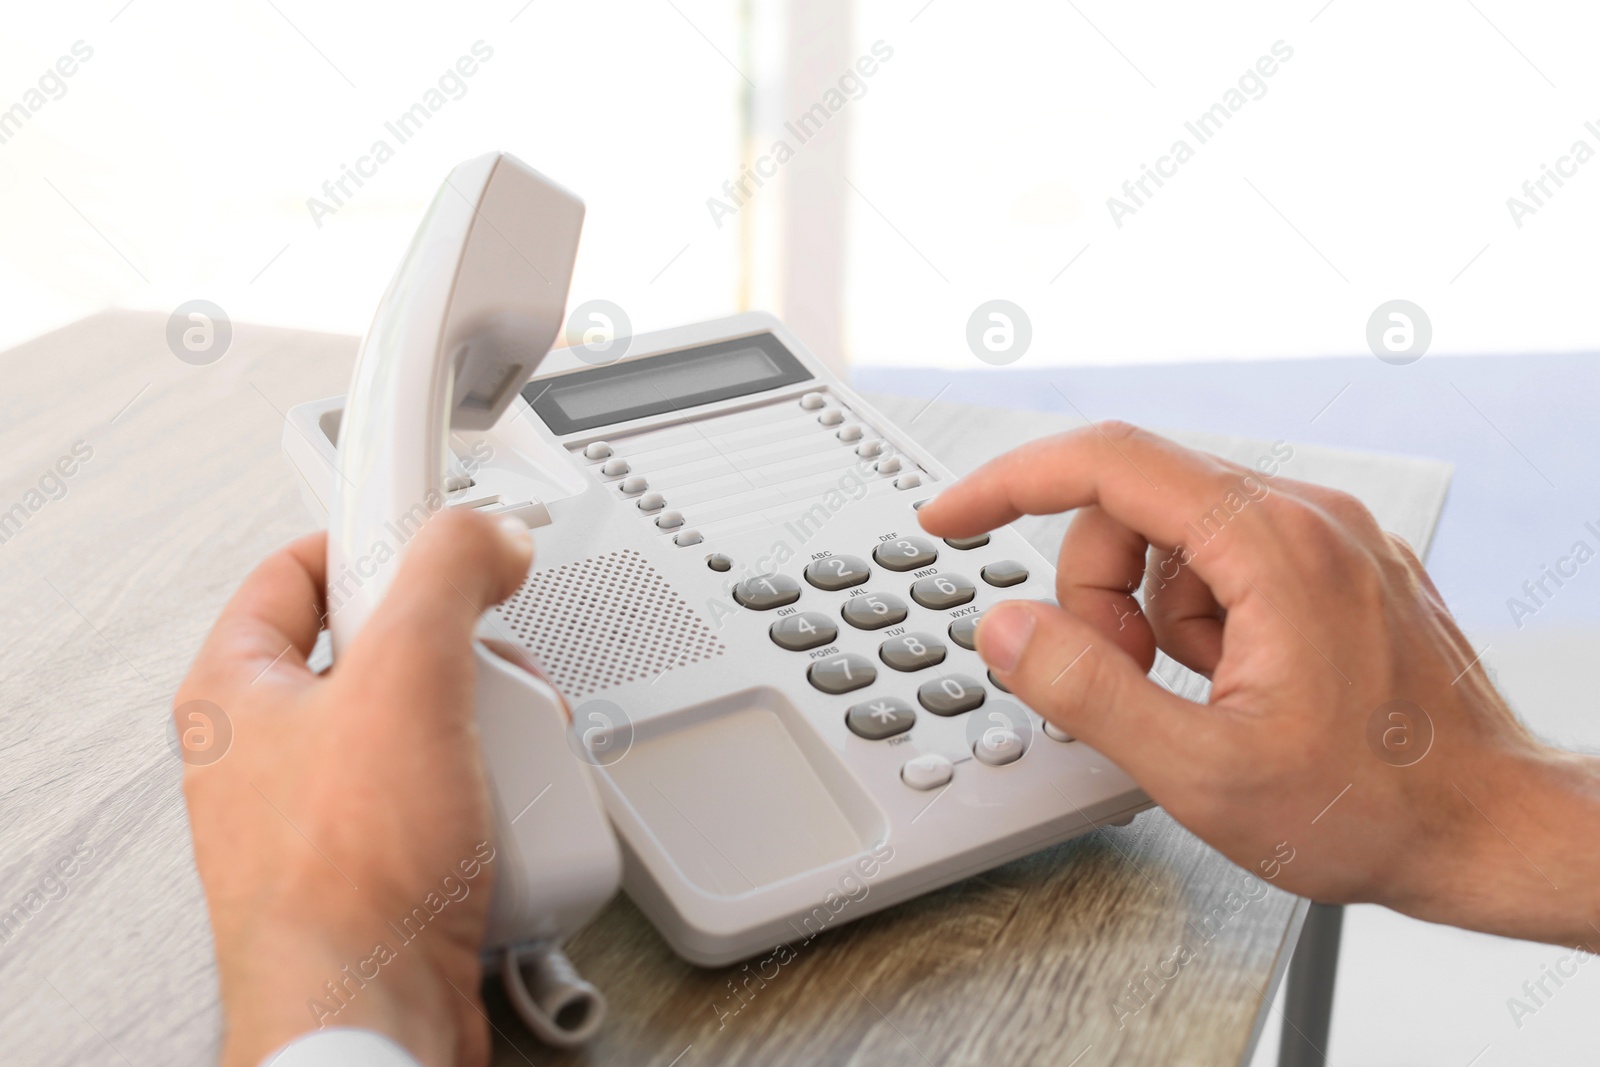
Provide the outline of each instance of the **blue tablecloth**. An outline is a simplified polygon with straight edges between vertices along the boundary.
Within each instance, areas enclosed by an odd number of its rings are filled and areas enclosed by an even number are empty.
[[[1505,357],[1428,357],[1403,368],[1364,358],[1047,369],[989,368],[961,371],[918,368],[857,367],[853,382],[862,390],[941,400],[1122,419],[1155,428],[1182,428],[1439,459],[1455,464],[1455,475],[1429,559],[1430,572],[1465,629],[1501,630],[1600,621],[1600,357],[1588,354]],[[1558,587],[1547,579],[1538,605],[1522,587],[1569,554],[1580,540],[1596,554]],[[1507,602],[1514,597],[1537,610],[1516,620]]]

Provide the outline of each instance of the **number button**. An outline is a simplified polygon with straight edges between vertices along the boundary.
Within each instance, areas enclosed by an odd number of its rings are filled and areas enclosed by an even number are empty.
[[[880,593],[868,593],[848,600],[844,605],[841,614],[845,621],[860,629],[879,629],[902,622],[907,618],[908,610],[904,602],[892,594]]]
[[[876,668],[862,655],[847,653],[814,663],[808,668],[807,677],[813,686],[824,693],[840,694],[870,685],[876,678]]]
[[[949,635],[953,641],[961,647],[968,650],[975,650],[975,636],[980,616],[975,614],[961,617],[952,622],[948,629]]]
[[[910,672],[937,665],[945,659],[947,649],[936,637],[923,633],[913,633],[890,639],[880,646],[879,654],[884,663],[897,671]]]
[[[960,550],[969,550],[985,546],[990,542],[990,536],[987,532],[973,537],[963,538],[945,538],[945,543],[951,547]]]
[[[975,586],[967,579],[958,574],[935,575],[918,580],[911,586],[911,595],[914,601],[920,605],[935,610],[943,610],[969,603],[975,597]]]
[[[932,564],[938,557],[937,549],[924,538],[912,536],[882,543],[875,548],[873,558],[879,565],[898,572],[910,571]]]
[[[870,575],[870,567],[860,558],[848,555],[836,555],[814,561],[805,568],[804,576],[811,585],[826,591],[837,591],[864,583]]]
[[[793,651],[802,651],[828,644],[837,638],[838,631],[836,625],[825,615],[815,612],[806,612],[782,618],[773,623],[769,630],[772,640],[782,648]]]
[[[735,600],[743,606],[757,610],[769,610],[792,603],[800,597],[799,584],[792,578],[782,575],[773,575],[769,577],[754,577],[741,581],[735,586],[733,594]]]
[[[1013,560],[1004,560],[986,565],[981,572],[981,577],[991,585],[998,587],[1007,587],[1019,584],[1028,578],[1028,570],[1020,563]]]
[[[868,740],[881,740],[910,730],[915,722],[915,711],[903,701],[890,696],[850,706],[846,714],[846,724],[853,733]]]
[[[982,705],[986,697],[985,691],[977,681],[968,676],[957,674],[950,674],[922,683],[917,692],[918,702],[929,711],[937,715],[948,717],[968,712]]]

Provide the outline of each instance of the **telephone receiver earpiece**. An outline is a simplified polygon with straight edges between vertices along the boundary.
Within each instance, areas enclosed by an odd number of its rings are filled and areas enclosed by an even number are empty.
[[[437,193],[377,310],[359,353],[340,430],[338,472],[329,515],[328,568],[331,637],[336,657],[351,643],[384,595],[410,540],[428,517],[449,504],[444,482],[451,429],[488,430],[501,417],[543,358],[561,328],[584,212],[582,201],[513,157],[496,151],[454,168]],[[542,1040],[558,1045],[580,1044],[596,1031],[604,1003],[559,954],[559,945],[610,900],[620,881],[620,853],[588,770],[565,743],[569,714],[560,695],[508,648],[497,651],[475,643],[476,711],[493,798],[496,876],[484,946],[486,965],[500,969],[513,1002]]]

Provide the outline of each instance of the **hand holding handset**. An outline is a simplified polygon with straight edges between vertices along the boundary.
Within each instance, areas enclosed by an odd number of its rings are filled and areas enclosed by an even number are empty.
[[[450,429],[488,430],[506,409],[546,354],[562,322],[584,211],[582,201],[505,153],[490,153],[456,167],[439,190],[378,308],[358,357],[339,436],[338,471],[329,519],[328,557],[330,628],[335,655],[348,646],[383,596],[412,534],[445,503],[444,479]],[[589,773],[565,743],[569,715],[561,698],[545,681],[494,653],[481,640],[475,647],[477,717],[493,796],[495,844],[501,856],[483,949],[491,965],[498,961],[513,1001],[541,1039],[562,1045],[584,1041],[599,1025],[604,1003],[559,954],[559,945],[611,898],[620,880],[620,854]]]

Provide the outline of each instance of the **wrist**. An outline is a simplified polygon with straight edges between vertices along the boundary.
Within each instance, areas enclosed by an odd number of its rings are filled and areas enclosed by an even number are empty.
[[[462,1009],[469,1007],[439,964],[428,955],[426,945],[403,943],[393,931],[372,919],[353,923],[314,924],[266,921],[248,934],[239,950],[228,953],[228,964],[220,976],[227,1023],[222,1062],[226,1067],[256,1067],[267,1055],[298,1036],[324,1028],[349,1027],[369,1029],[390,1037],[425,1065],[454,1063],[462,1042]],[[470,961],[471,975],[457,975],[465,994],[475,995],[478,979],[475,959]]]
[[[1575,946],[1600,946],[1600,862],[1589,845],[1600,833],[1600,759],[1530,742],[1512,752],[1501,752],[1477,773],[1447,774],[1441,799],[1454,828],[1439,838],[1450,855],[1431,865],[1437,871],[1429,905],[1412,912],[1420,917],[1518,938]]]

